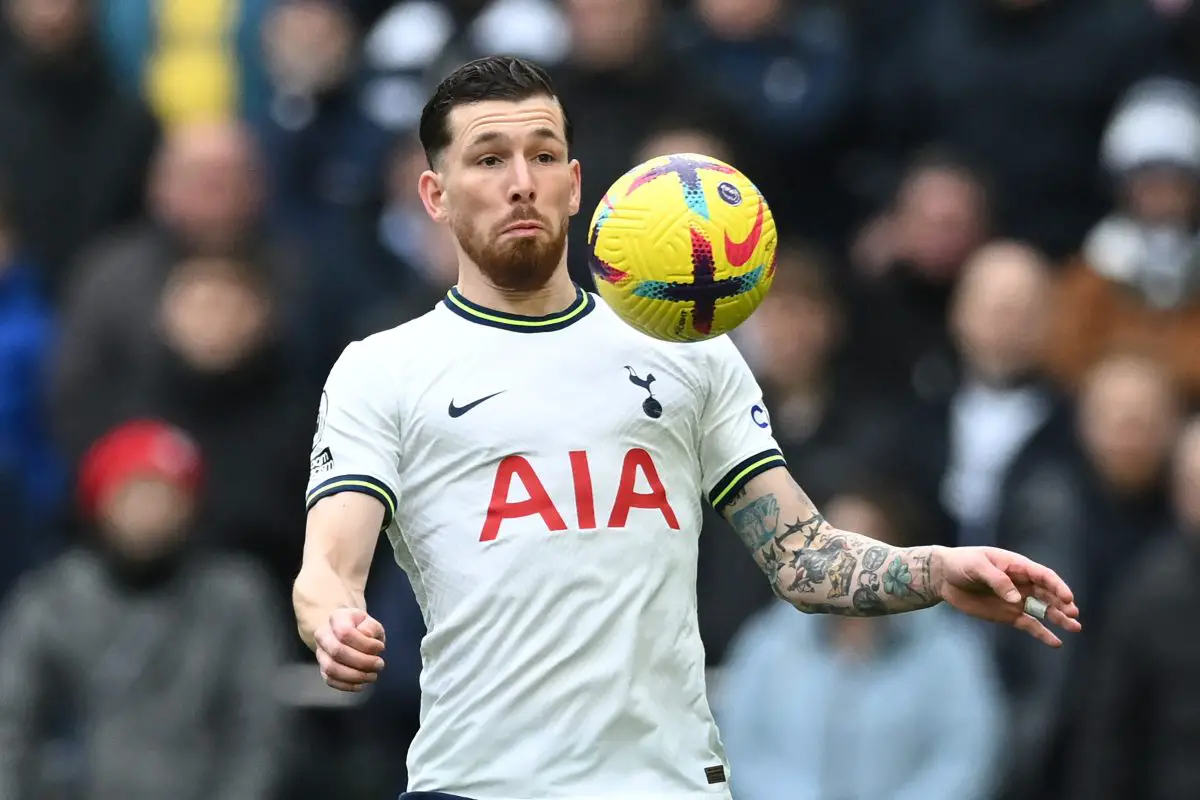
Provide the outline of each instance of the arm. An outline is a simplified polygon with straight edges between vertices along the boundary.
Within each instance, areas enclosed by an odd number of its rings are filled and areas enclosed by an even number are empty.
[[[391,523],[396,511],[400,444],[398,398],[388,374],[388,355],[361,341],[348,346],[331,370],[320,399],[306,503],[308,518],[302,566],[293,588],[293,602],[300,636],[315,653],[326,684],[343,691],[358,691],[374,681],[383,664],[384,631],[380,624],[366,615],[365,588],[379,533]]]
[[[317,650],[316,632],[327,625],[334,611],[341,608],[366,610],[365,592],[368,575],[385,512],[383,504],[373,496],[351,491],[328,496],[316,503],[309,511],[302,566],[293,588],[293,601],[300,636],[310,649]]]
[[[802,611],[857,616],[875,616],[928,608],[937,604],[934,547],[896,548],[857,533],[839,530],[829,525],[784,467],[776,467],[753,478],[722,508],[723,514],[751,552],[768,579],[775,594]]]
[[[39,736],[39,712],[51,689],[43,660],[45,640],[51,621],[46,619],[33,581],[26,580],[19,583],[10,596],[10,601],[0,623],[0,641],[6,643],[0,649],[0,797],[17,799],[29,797],[32,777],[31,773]]]
[[[700,418],[699,453],[703,484],[715,509],[724,515],[753,554],[776,594],[802,611],[861,616],[874,616],[928,608],[943,600],[964,613],[992,622],[1012,625],[1054,648],[1062,642],[1042,624],[1041,619],[1074,633],[1081,629],[1071,589],[1051,570],[1018,554],[994,548],[933,546],[898,548],[829,525],[786,470],[752,373],[727,337],[720,337],[706,350],[708,393]],[[1037,618],[1026,613],[1026,597],[1036,600]]]

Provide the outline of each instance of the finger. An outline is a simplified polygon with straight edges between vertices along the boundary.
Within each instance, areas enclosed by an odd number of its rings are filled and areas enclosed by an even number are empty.
[[[377,672],[384,667],[384,660],[373,653],[359,651],[354,647],[341,641],[332,633],[317,636],[318,651],[326,653],[335,662],[359,670],[367,672]],[[368,639],[357,633],[355,635],[361,638],[363,642],[373,643],[380,645],[376,640]]]
[[[367,617],[355,627],[357,630],[366,636],[386,644],[386,636],[385,631],[381,623],[371,617]]]
[[[358,693],[364,690],[365,685],[359,684],[350,684],[335,680],[326,676],[325,681],[326,685],[332,688],[343,692]]]
[[[328,680],[335,680],[347,684],[362,684],[373,683],[377,678],[377,673],[357,669],[337,662],[327,653],[319,652],[317,658],[323,676]]]
[[[382,645],[376,640],[370,639],[356,632],[350,639],[354,644],[345,643],[332,628],[323,628],[317,632],[315,639],[318,649],[332,655],[337,653],[340,657],[335,660],[341,660],[340,655],[346,652],[358,652],[369,658],[377,658],[376,652],[382,649]],[[352,644],[363,645],[364,650],[360,650]]]
[[[993,564],[990,560],[983,558],[975,571],[974,578],[983,582],[998,596],[1007,602],[1019,603],[1023,600],[1022,595],[1006,572]]]
[[[1047,645],[1053,647],[1061,647],[1061,641],[1040,622],[1035,618],[1023,613],[1016,618],[1012,624],[1016,628],[1025,632]]]
[[[1006,571],[1016,581],[1028,583],[1046,590],[1050,596],[1040,598],[1045,601],[1057,605],[1071,605],[1074,601],[1073,593],[1067,584],[1054,570],[1023,557],[1019,557],[1009,564]]]
[[[378,639],[364,633],[355,627],[340,624],[334,626],[332,631],[338,642],[349,647],[358,652],[376,656],[384,650],[384,643]]]
[[[1079,632],[1083,627],[1078,620],[1079,608],[1073,603],[1063,605],[1049,590],[1041,587],[1030,587],[1028,593],[1045,603],[1048,607],[1044,620],[1071,633]]]

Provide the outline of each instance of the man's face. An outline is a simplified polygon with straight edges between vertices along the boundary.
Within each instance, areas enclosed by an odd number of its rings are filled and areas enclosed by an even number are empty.
[[[455,107],[448,118],[453,138],[433,171],[427,171],[421,176],[420,192],[429,214],[437,221],[449,225],[462,251],[497,288],[518,291],[534,290],[546,284],[563,261],[569,217],[578,212],[580,200],[580,174],[578,162],[568,160],[563,114],[556,100],[541,96],[518,102],[488,101]]]
[[[81,0],[9,0],[7,4],[8,19],[18,37],[34,50],[47,55],[62,53],[72,48],[87,32],[89,10]]]

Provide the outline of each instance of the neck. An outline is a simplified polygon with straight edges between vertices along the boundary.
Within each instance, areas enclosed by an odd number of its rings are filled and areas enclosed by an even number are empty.
[[[506,313],[527,316],[545,316],[568,307],[577,297],[576,288],[569,276],[564,262],[547,283],[538,288],[529,290],[512,290],[495,285],[479,270],[469,270],[460,268],[457,283],[458,291],[468,300],[481,306]]]

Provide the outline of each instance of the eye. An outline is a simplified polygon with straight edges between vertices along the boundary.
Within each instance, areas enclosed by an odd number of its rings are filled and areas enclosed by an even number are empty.
[[[489,167],[498,166],[501,162],[497,156],[489,155],[479,159],[477,163],[482,166]]]
[[[556,156],[551,153],[542,153],[537,156],[537,159],[540,163],[547,164],[557,161]]]

